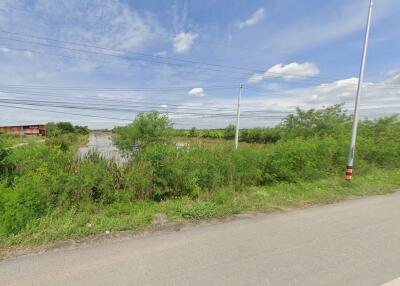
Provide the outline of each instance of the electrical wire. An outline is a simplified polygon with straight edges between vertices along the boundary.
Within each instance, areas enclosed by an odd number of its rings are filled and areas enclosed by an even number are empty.
[[[82,53],[105,56],[117,58],[125,60],[142,61],[154,63],[161,64],[171,65],[176,67],[193,68],[197,70],[205,70],[215,72],[233,74],[242,75],[248,77],[256,73],[263,73],[263,75],[270,76],[270,79],[281,80],[282,73],[271,72],[267,72],[259,70],[254,70],[246,72],[237,70],[233,70],[232,71],[233,67],[218,65],[226,69],[218,69],[210,68],[199,66],[191,66],[174,63],[170,62],[162,61],[151,60],[143,58],[132,57],[124,55],[119,55],[106,53],[102,52],[85,50],[54,45],[46,43],[31,41],[0,36],[0,39],[31,44],[44,46]],[[306,78],[302,75],[285,73],[285,76],[291,76],[290,82],[311,82],[316,83],[316,81],[311,78],[326,80],[337,81],[341,79],[325,78],[317,76],[310,76]],[[319,84],[324,82],[318,81]]]
[[[158,111],[162,113],[166,113],[176,115],[183,115],[181,116],[193,115],[203,117],[233,117],[237,115],[234,113],[229,114],[227,113],[209,113],[211,112],[202,113],[190,112],[182,110],[175,111],[152,108],[143,109],[143,106],[141,109],[133,108],[121,108],[88,106],[80,105],[64,104],[52,102],[46,102],[42,101],[38,102],[32,101],[11,100],[5,99],[0,99],[0,103],[14,104],[23,105],[45,107],[53,107],[70,109],[87,110],[103,111],[122,112],[148,112],[154,110]],[[265,115],[251,114],[249,111],[248,114],[243,113],[241,117],[247,117],[263,119],[267,118],[276,117],[283,117],[280,115]]]
[[[232,70],[242,71],[246,71],[246,74],[253,73],[262,73],[264,74],[281,76],[281,73],[271,72],[266,72],[265,70],[257,69],[253,69],[227,65],[216,64],[186,59],[181,59],[173,57],[161,56],[154,55],[138,52],[126,51],[118,49],[113,48],[109,48],[96,45],[91,45],[74,42],[33,35],[31,35],[20,33],[8,31],[0,29],[0,33],[2,33],[35,39],[57,42],[72,45],[91,48],[121,53],[126,54],[131,54],[158,59],[174,61],[178,62],[194,64],[199,65],[217,67],[227,69],[231,72],[235,72]],[[310,77],[326,80],[338,80],[328,77],[312,76]],[[303,75],[293,74],[284,74],[286,75],[303,78]]]
[[[31,48],[27,49],[28,48],[18,48],[2,45],[8,49],[18,51],[29,52],[46,56],[52,56],[70,59],[76,59],[88,61],[92,61],[96,63],[105,64],[111,64],[128,67],[132,67],[133,65],[132,63],[112,61],[113,60],[106,60],[92,59],[84,57],[73,55],[63,55],[56,53],[38,51]],[[174,71],[176,71],[184,73],[197,74],[208,77],[211,76],[216,76],[212,74],[205,73],[200,70],[189,70],[179,69]],[[219,73],[218,76],[221,77],[233,79],[237,82],[238,81],[243,80],[243,77],[239,78],[240,77],[227,74],[223,74]],[[192,69],[196,67],[194,67],[181,65],[181,68]],[[145,65],[144,68],[151,68]],[[138,61],[142,61],[139,58]],[[82,51],[83,53],[86,51]]]

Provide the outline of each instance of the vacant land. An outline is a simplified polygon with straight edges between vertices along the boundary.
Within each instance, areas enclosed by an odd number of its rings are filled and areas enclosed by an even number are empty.
[[[177,131],[171,128],[168,118],[157,113],[141,114],[130,125],[114,129],[114,139],[117,146],[133,158],[122,166],[93,152],[80,161],[76,155],[78,149],[87,138],[86,130],[65,124],[53,127],[52,134],[44,144],[30,144],[10,150],[0,147],[0,244],[2,249],[27,245],[36,245],[69,239],[76,239],[107,232],[142,229],[148,225],[226,217],[244,212],[269,212],[283,209],[333,203],[348,198],[392,192],[400,188],[400,124],[396,117],[361,122],[358,140],[357,158],[354,181],[349,182],[343,181],[343,170],[345,166],[351,120],[337,106],[317,111],[301,111],[287,118],[277,128],[248,130],[246,136],[253,142],[234,150],[229,139],[206,139],[188,138],[187,145],[176,147]],[[205,140],[212,143],[206,146],[190,140]],[[229,127],[225,137],[229,137],[232,131]]]
[[[193,227],[184,227],[177,231],[168,231],[154,235],[150,233],[138,236],[126,236],[81,246],[17,258],[0,262],[0,284],[5,285],[121,285],[152,285],[325,285],[350,285],[377,286],[398,277],[400,269],[400,258],[398,220],[400,213],[400,193],[390,195],[370,197],[327,206],[287,212],[271,215],[248,215],[237,220],[224,223],[208,223]]]

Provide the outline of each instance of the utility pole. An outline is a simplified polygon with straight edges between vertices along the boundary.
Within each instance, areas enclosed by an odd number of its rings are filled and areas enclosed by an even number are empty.
[[[235,149],[238,149],[239,137],[239,133],[240,109],[240,103],[242,92],[243,84],[240,83],[239,85],[239,89],[237,101],[237,112],[236,125],[235,142]]]
[[[373,5],[373,1],[370,0],[368,16],[366,30],[365,34],[365,38],[362,56],[358,85],[354,111],[352,130],[351,138],[349,147],[347,167],[346,168],[346,173],[345,180],[352,180],[353,171],[353,167],[355,152],[355,148],[357,132],[359,117],[359,111],[360,99],[362,91],[362,87],[364,78],[365,65],[367,53],[369,36],[371,23]]]

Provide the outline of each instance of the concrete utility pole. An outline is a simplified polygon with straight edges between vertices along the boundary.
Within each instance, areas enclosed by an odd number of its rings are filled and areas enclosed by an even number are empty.
[[[239,137],[239,133],[240,109],[240,103],[242,92],[243,84],[240,83],[239,85],[239,89],[237,101],[237,112],[236,125],[235,142],[235,149],[238,149]]]
[[[368,44],[370,30],[372,14],[373,5],[373,1],[370,0],[369,10],[366,29],[364,45],[360,70],[356,99],[355,103],[354,116],[353,121],[351,138],[349,147],[348,160],[345,179],[350,180],[352,179],[353,171],[353,167],[355,152],[355,148],[357,132],[359,117],[359,111],[360,99],[362,91],[362,87],[364,78],[364,74],[366,58],[367,54]]]

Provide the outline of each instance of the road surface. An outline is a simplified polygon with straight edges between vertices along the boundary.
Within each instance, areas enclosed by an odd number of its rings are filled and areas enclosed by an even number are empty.
[[[212,224],[186,228],[176,232],[154,234],[143,237],[121,239],[68,249],[17,258],[0,262],[0,285],[192,285],[364,285],[380,285],[395,280],[390,285],[398,285],[395,279],[400,277],[400,193],[389,195],[356,200],[333,205],[240,219],[232,222]]]

